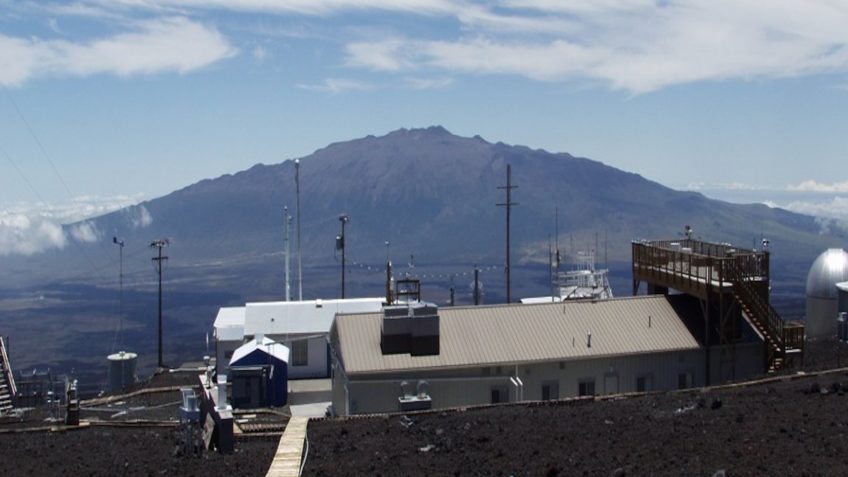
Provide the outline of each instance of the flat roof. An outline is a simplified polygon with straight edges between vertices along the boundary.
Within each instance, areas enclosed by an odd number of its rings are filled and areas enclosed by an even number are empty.
[[[265,302],[247,303],[244,308],[245,312],[243,320],[244,334],[248,336],[262,334],[271,335],[328,333],[337,313],[350,313],[373,312],[381,310],[383,298],[356,298],[352,299],[311,300],[282,302]]]
[[[520,363],[568,360],[700,349],[699,345],[666,297],[660,295],[620,298],[597,301],[568,301],[557,303],[440,308],[440,355],[412,356],[408,354],[383,355],[380,348],[382,313],[341,314],[336,317],[335,325],[338,350],[348,375]],[[591,333],[591,347],[587,347],[587,335]]]
[[[213,325],[216,339],[223,341],[241,341],[244,337],[245,307],[225,307],[220,308]]]

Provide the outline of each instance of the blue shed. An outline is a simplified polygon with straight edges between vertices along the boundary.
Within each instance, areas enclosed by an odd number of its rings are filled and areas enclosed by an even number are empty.
[[[261,335],[234,350],[229,366],[232,385],[232,402],[234,408],[252,408],[272,406],[285,406],[287,402],[287,384],[288,364],[290,352],[287,347]]]

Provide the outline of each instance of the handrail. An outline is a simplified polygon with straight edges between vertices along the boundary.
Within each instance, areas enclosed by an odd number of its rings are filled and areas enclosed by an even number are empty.
[[[6,376],[6,381],[8,382],[11,392],[13,398],[17,395],[17,391],[14,379],[14,376],[11,370],[4,340],[0,336],[0,357],[3,361],[3,371]]]
[[[761,295],[754,290],[749,282],[745,280],[736,262],[728,262],[726,269],[732,279],[737,298],[745,304],[750,310],[749,319],[763,327],[764,338],[767,342],[767,367],[771,369],[778,369],[777,360],[785,356],[786,347],[785,324],[776,311]]]

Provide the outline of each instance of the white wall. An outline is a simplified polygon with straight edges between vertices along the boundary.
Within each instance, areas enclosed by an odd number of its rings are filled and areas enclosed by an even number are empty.
[[[288,378],[293,379],[316,378],[325,378],[329,376],[327,355],[328,349],[326,334],[316,335],[312,334],[310,335],[282,335],[271,336],[271,338],[285,345],[292,351],[290,361],[288,364]],[[298,366],[294,365],[294,350],[292,343],[292,339],[306,338],[308,348],[307,353],[307,366]]]

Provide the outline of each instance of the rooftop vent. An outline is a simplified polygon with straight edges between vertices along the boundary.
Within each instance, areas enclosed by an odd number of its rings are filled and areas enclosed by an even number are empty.
[[[440,340],[438,306],[428,303],[415,303],[410,305],[390,306],[384,307],[381,332],[381,350],[383,354],[399,354],[408,353],[414,356],[438,355],[440,351]]]

